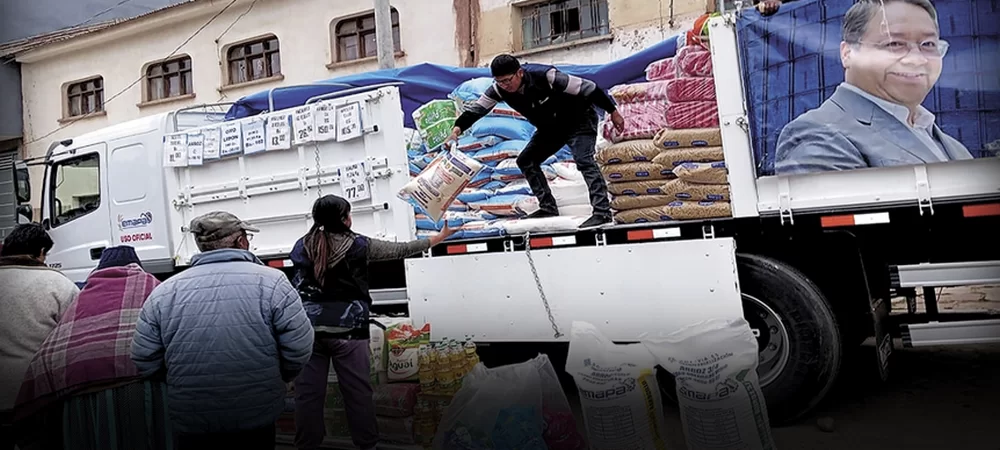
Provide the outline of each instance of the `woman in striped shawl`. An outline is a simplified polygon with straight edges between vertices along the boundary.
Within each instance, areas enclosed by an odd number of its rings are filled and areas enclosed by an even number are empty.
[[[160,281],[143,270],[133,247],[122,246],[105,249],[98,266],[91,274],[77,299],[72,303],[34,357],[25,375],[14,410],[15,421],[25,433],[18,446],[22,449],[98,449],[171,450],[172,446],[163,386],[159,381],[140,379],[130,356],[131,342],[140,308]]]

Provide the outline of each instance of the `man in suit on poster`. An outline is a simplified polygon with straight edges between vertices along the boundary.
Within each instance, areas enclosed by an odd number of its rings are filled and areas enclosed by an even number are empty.
[[[785,175],[886,166],[912,165],[974,158],[961,142],[944,133],[935,123],[935,116],[921,105],[941,74],[942,60],[948,49],[948,43],[940,39],[936,10],[929,0],[861,0],[850,8],[844,19],[840,57],[845,70],[845,81],[819,108],[806,112],[785,126],[778,139],[775,169],[776,175]]]

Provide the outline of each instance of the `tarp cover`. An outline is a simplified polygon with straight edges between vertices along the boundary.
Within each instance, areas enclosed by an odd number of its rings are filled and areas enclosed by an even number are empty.
[[[309,85],[283,87],[274,91],[273,95],[275,111],[303,105],[309,98],[346,89],[392,82],[403,82],[400,88],[405,126],[413,128],[412,112],[421,105],[431,100],[446,98],[458,85],[473,78],[490,76],[488,68],[463,68],[426,63],[405,67],[367,72],[318,81]],[[561,71],[590,79],[605,90],[618,84],[644,81],[645,69],[651,62],[673,56],[677,50],[678,35],[665,40],[628,57],[602,65],[556,65]],[[231,120],[259,114],[269,110],[268,89],[239,99],[227,112],[226,119]]]

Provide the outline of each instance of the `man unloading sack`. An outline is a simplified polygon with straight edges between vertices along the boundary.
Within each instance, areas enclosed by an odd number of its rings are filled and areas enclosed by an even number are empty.
[[[532,191],[539,201],[540,209],[527,217],[536,218],[558,216],[558,208],[541,167],[545,160],[555,154],[565,145],[569,146],[574,160],[588,187],[593,213],[579,228],[597,228],[613,221],[605,182],[594,157],[598,121],[595,106],[609,113],[613,124],[621,131],[624,121],[611,98],[592,81],[564,73],[551,66],[531,64],[522,65],[512,55],[499,55],[492,60],[490,67],[494,82],[477,100],[466,105],[464,111],[456,121],[449,142],[454,141],[477,121],[488,114],[497,103],[505,102],[535,126],[537,130],[516,160]]]

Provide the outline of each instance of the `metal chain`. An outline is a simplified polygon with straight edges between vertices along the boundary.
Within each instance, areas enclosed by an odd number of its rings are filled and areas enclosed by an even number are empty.
[[[530,232],[525,234],[525,251],[536,285],[538,291],[548,317],[548,319],[554,332],[554,337],[558,339],[563,336],[558,327],[553,315],[548,301],[539,277],[531,252]]]
[[[322,197],[321,176],[321,172],[320,149],[318,143],[314,143],[314,153],[315,157],[316,169],[317,177],[316,175],[317,191],[318,197]]]

